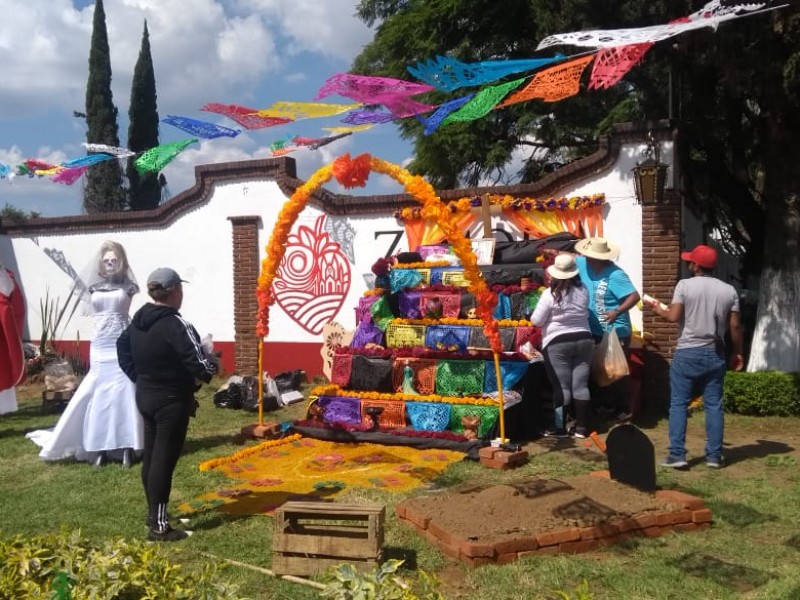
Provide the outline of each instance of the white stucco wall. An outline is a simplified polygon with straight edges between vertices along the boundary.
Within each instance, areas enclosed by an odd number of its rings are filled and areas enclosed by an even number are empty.
[[[124,244],[131,265],[142,288],[148,274],[159,266],[171,266],[188,282],[182,313],[196,325],[201,334],[211,333],[218,342],[234,340],[232,227],[228,217],[258,215],[262,221],[259,240],[262,256],[281,207],[287,198],[274,181],[249,179],[217,185],[206,203],[174,220],[168,227],[122,231],[102,231],[90,233],[42,235],[37,238],[0,236],[0,260],[16,272],[25,293],[28,307],[27,337],[34,340],[41,335],[40,303],[45,295],[65,301],[72,285],[70,277],[45,254],[45,249],[58,250],[79,274],[105,239],[112,239]],[[641,207],[636,204],[631,170],[640,158],[644,144],[623,145],[616,167],[571,189],[560,190],[559,195],[569,196],[605,193],[608,205],[604,210],[604,234],[622,247],[619,263],[641,292],[642,282],[641,255]],[[367,286],[361,274],[368,273],[376,259],[386,254],[395,238],[394,233],[375,234],[379,232],[402,232],[402,226],[389,213],[377,216],[328,217],[329,226],[346,226],[355,232],[351,248],[342,248],[350,266],[352,283],[335,319],[347,327],[354,326],[354,308]],[[321,337],[308,332],[291,319],[278,304],[271,309],[270,341],[318,342]],[[77,313],[70,323],[61,329],[59,337],[64,340],[91,339],[91,318]],[[303,211],[294,229],[301,225],[312,227],[321,213],[317,208],[309,207]],[[662,161],[672,163],[672,144],[662,144]],[[406,238],[403,234],[393,253],[409,250]],[[133,311],[147,301],[143,291],[134,298]],[[641,314],[635,309],[632,315],[636,327],[641,330]],[[499,226],[502,217],[494,216],[493,227]],[[506,221],[502,228],[515,231]]]

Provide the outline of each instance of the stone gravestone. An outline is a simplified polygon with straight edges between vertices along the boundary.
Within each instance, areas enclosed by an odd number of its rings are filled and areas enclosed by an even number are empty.
[[[656,490],[656,475],[654,446],[645,433],[635,426],[630,424],[615,426],[609,433],[606,440],[606,451],[611,479],[636,488],[640,490],[650,492]]]

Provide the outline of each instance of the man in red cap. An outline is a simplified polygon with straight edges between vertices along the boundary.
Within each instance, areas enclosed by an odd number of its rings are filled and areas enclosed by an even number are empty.
[[[676,468],[687,468],[685,441],[689,402],[696,393],[702,393],[706,419],[706,465],[711,468],[720,468],[722,464],[722,448],[724,424],[722,392],[726,366],[725,334],[729,332],[733,350],[730,360],[730,368],[737,371],[743,369],[743,340],[737,291],[732,286],[711,275],[717,263],[717,251],[702,243],[692,250],[681,254],[681,259],[687,262],[693,277],[677,282],[670,307],[663,307],[656,299],[647,299],[646,305],[669,322],[680,322],[679,337],[670,367],[671,398],[669,416],[669,454],[662,466]]]

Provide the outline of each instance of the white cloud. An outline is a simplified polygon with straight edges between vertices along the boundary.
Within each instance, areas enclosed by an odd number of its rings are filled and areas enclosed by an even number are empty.
[[[362,22],[355,17],[357,0],[240,0],[239,7],[262,13],[267,17],[274,17],[278,19],[281,33],[292,42],[287,49],[290,53],[311,52],[349,62],[373,36],[372,31]]]
[[[199,107],[208,102],[265,107],[277,100],[310,101],[326,77],[346,68],[372,36],[371,30],[354,16],[358,0],[104,0],[112,66],[112,92],[119,114],[120,145],[125,145],[128,103],[133,70],[139,53],[143,24],[147,20],[157,85],[159,115],[184,115],[236,127],[222,116],[199,112]],[[94,0],[0,0],[0,61],[4,78],[0,90],[0,162],[15,165],[29,157],[58,162],[83,155],[84,123],[71,115],[84,107]],[[174,195],[193,185],[195,165],[271,157],[268,143],[283,134],[326,135],[306,123],[296,128],[244,133],[234,139],[223,138],[200,142],[181,153],[164,171]],[[0,203],[10,201],[27,210],[38,210],[48,215],[80,213],[81,181],[68,188],[45,179],[23,179],[8,187],[0,181]],[[381,152],[367,144],[373,143],[385,150],[394,140],[350,136],[315,151],[302,149],[290,155],[297,161],[298,177],[306,178],[344,152]],[[187,136],[161,124],[162,142]],[[51,207],[27,207],[30,199],[53,198]],[[328,189],[348,193],[332,181]],[[70,199],[61,206],[54,200],[59,196]]]
[[[172,110],[196,108],[206,101],[259,81],[267,73],[278,70],[280,63],[270,26],[258,13],[244,16],[227,15],[221,2],[213,0],[108,0],[104,3],[112,66],[112,93],[121,114],[126,112],[133,70],[139,54],[143,24],[147,19],[160,105]],[[0,89],[0,119],[57,109],[69,112],[83,106],[86,83],[94,4],[79,11],[69,0],[28,0],[24,3],[10,0],[0,0],[0,62],[3,66],[3,85]]]

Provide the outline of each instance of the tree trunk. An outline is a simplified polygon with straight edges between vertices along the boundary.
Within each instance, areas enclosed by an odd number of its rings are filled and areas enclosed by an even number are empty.
[[[800,145],[790,137],[797,132],[789,129],[785,119],[774,119],[771,129],[772,150],[768,159],[765,185],[766,215],[766,226],[764,262],[760,281],[757,317],[747,371],[775,370],[787,372],[800,372],[800,178],[796,170],[800,153]]]

